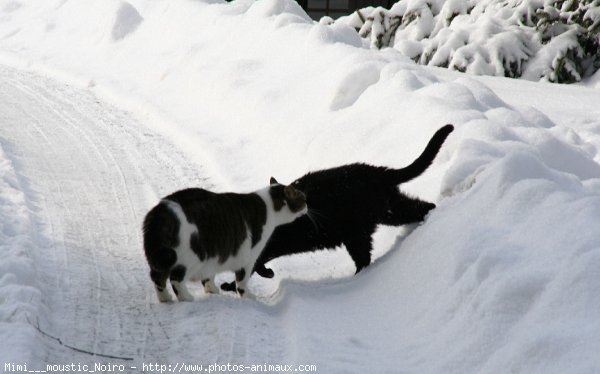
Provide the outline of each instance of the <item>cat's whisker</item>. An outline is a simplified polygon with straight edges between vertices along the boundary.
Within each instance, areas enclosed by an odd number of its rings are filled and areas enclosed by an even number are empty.
[[[315,229],[315,230],[319,230],[319,226],[315,218],[312,216],[310,211],[308,211],[307,214],[308,219],[310,220],[313,225]]]
[[[326,215],[322,213],[322,211],[315,209],[309,209],[309,211],[312,215],[317,217],[320,218],[327,218]]]
[[[309,209],[310,212],[322,218],[326,218],[326,216],[322,213],[323,212],[319,210],[312,208],[314,209]]]
[[[308,218],[309,218],[317,230],[323,228],[322,220],[326,216],[319,211],[314,209],[309,209],[307,213]]]

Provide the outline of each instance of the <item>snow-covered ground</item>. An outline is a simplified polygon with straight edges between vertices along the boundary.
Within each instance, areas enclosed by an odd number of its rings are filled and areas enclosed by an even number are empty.
[[[573,87],[489,77],[474,77],[437,68],[418,66],[392,49],[372,50],[349,26],[314,24],[292,0],[181,1],[54,0],[42,1],[1,0],[0,5],[0,347],[0,370],[26,364],[28,370],[45,369],[47,364],[123,363],[126,371],[139,372],[146,364],[315,364],[319,373],[429,373],[452,372],[594,373],[600,369],[597,347],[600,342],[600,232],[595,228],[600,220],[600,94],[597,77]],[[437,128],[448,122],[457,126],[428,172],[402,189],[439,205],[420,227],[382,228],[376,235],[376,262],[357,277],[346,251],[338,250],[275,260],[276,279],[253,278],[250,287],[260,296],[257,302],[226,295],[207,297],[196,287],[197,302],[160,305],[152,289],[140,241],[140,224],[145,213],[164,194],[191,184],[216,190],[249,191],[265,185],[271,175],[288,182],[310,170],[357,161],[400,167],[414,160]]]

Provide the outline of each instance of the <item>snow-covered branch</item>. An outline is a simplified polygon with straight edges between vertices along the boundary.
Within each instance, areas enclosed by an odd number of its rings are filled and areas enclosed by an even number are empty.
[[[368,39],[372,48],[393,47],[420,64],[438,66],[479,75],[492,75],[564,83],[576,82],[591,75],[600,68],[599,42],[600,38],[600,0],[486,0],[482,1],[466,0],[401,0],[388,9],[371,7],[359,10],[350,16],[336,20],[354,27],[362,37]]]

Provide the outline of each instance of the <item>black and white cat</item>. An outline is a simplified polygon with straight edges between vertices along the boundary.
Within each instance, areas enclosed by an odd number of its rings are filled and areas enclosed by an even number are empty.
[[[405,168],[395,169],[358,163],[308,173],[290,184],[305,193],[309,212],[291,223],[277,228],[257,261],[254,269],[259,275],[269,278],[274,276],[273,271],[264,265],[270,260],[287,255],[329,248],[334,248],[343,244],[354,261],[357,273],[371,263],[372,235],[379,224],[395,226],[423,221],[430,210],[435,208],[435,204],[405,195],[398,189],[398,185],[422,174],[432,163],[448,135],[453,131],[453,125],[446,125],[439,129],[430,140],[423,152],[414,162]],[[232,283],[224,283],[221,288],[229,291],[234,290]]]
[[[143,238],[146,257],[151,270],[150,276],[155,285],[158,298],[161,302],[168,302],[172,300],[166,285],[168,278],[179,301],[192,301],[193,298],[184,283],[189,280],[201,280],[207,293],[219,293],[214,283],[214,275],[226,271],[234,271],[236,275],[235,289],[242,296],[247,295],[246,284],[251,274],[255,263],[272,233],[279,225],[290,223],[307,212],[305,195],[294,187],[273,183],[269,187],[255,192],[246,194],[230,193],[216,193],[198,188],[185,189],[167,196],[146,215],[143,225]]]

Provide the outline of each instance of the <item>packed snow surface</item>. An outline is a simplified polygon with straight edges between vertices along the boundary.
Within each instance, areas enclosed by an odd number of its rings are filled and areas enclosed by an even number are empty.
[[[592,373],[600,370],[600,297],[600,155],[600,95],[597,76],[577,86],[562,86],[490,77],[478,77],[417,65],[394,49],[370,50],[350,26],[315,24],[293,0],[180,1],[54,0],[43,1],[0,0],[0,358],[0,366],[28,364],[27,370],[42,370],[48,365],[116,363],[138,373],[144,363],[176,364],[271,364],[316,365],[318,373],[505,373]],[[418,156],[435,130],[449,122],[456,126],[429,171],[401,188],[405,191],[438,204],[422,225],[405,228],[382,228],[375,236],[375,263],[355,277],[353,263],[343,248],[272,261],[276,279],[251,278],[250,289],[259,296],[256,302],[227,295],[206,297],[199,286],[193,289],[197,300],[191,303],[158,304],[141,246],[140,226],[144,215],[161,197],[182,187],[199,186],[218,191],[250,191],[264,186],[271,175],[286,183],[312,170],[359,161],[394,167],[405,166]]]

